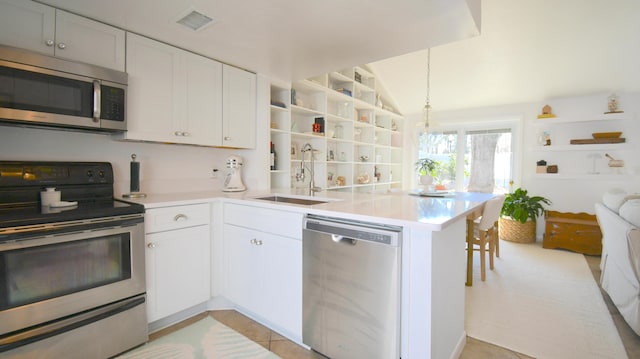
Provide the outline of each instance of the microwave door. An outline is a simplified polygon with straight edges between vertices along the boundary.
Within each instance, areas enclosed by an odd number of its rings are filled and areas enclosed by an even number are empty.
[[[2,83],[0,90],[0,118],[15,122],[38,124],[45,124],[60,127],[99,128],[99,122],[93,122],[94,102],[93,82],[72,75],[58,76],[55,71],[43,71],[39,72],[15,67],[0,66],[0,83]]]

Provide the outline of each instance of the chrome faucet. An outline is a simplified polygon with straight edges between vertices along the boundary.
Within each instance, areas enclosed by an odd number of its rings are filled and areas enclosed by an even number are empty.
[[[305,177],[305,168],[310,172],[309,193],[310,196],[313,196],[315,192],[321,191],[321,188],[315,186],[315,182],[314,153],[315,149],[313,149],[310,143],[306,143],[301,149],[301,168],[300,172],[296,174],[296,180],[300,182],[304,181]],[[305,166],[305,161],[304,159],[306,151],[310,153],[310,168]]]

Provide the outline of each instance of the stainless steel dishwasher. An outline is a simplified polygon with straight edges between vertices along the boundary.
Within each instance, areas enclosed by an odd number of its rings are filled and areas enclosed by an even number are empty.
[[[307,215],[304,220],[303,241],[303,342],[314,350],[333,359],[385,358],[400,358],[400,295],[401,227],[390,226],[311,215]]]

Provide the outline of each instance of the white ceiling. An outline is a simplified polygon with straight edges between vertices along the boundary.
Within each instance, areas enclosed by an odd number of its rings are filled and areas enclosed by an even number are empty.
[[[395,56],[479,34],[471,8],[479,10],[479,0],[225,0],[41,0],[41,2],[157,39],[216,59],[288,82]],[[196,10],[216,20],[214,24],[196,33],[174,22],[190,10]]]
[[[403,114],[419,113],[424,105],[426,92],[426,48],[432,47],[431,103],[435,111],[537,101],[553,97],[612,91],[639,91],[640,85],[640,0],[482,0],[481,34],[477,37],[480,18],[476,15],[481,0],[150,0],[39,0],[44,3],[108,23],[182,47],[222,61],[284,81],[292,81],[369,62]],[[189,9],[194,9],[214,18],[217,22],[203,31],[195,33],[175,24],[175,20]]]
[[[640,91],[640,0],[482,0],[482,27],[480,36],[436,47],[431,50],[431,104],[434,111],[542,101],[551,98],[598,93]],[[374,71],[384,80],[386,89],[393,95],[403,114],[419,113],[424,106],[426,97],[426,50],[371,64]]]

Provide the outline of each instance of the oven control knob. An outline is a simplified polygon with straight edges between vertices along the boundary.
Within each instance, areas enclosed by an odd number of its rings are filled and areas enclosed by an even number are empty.
[[[103,172],[102,170],[98,172],[98,176],[101,178],[104,178],[105,176],[104,170]]]
[[[86,174],[88,178],[89,177],[93,177],[93,171],[91,170],[87,170]]]

